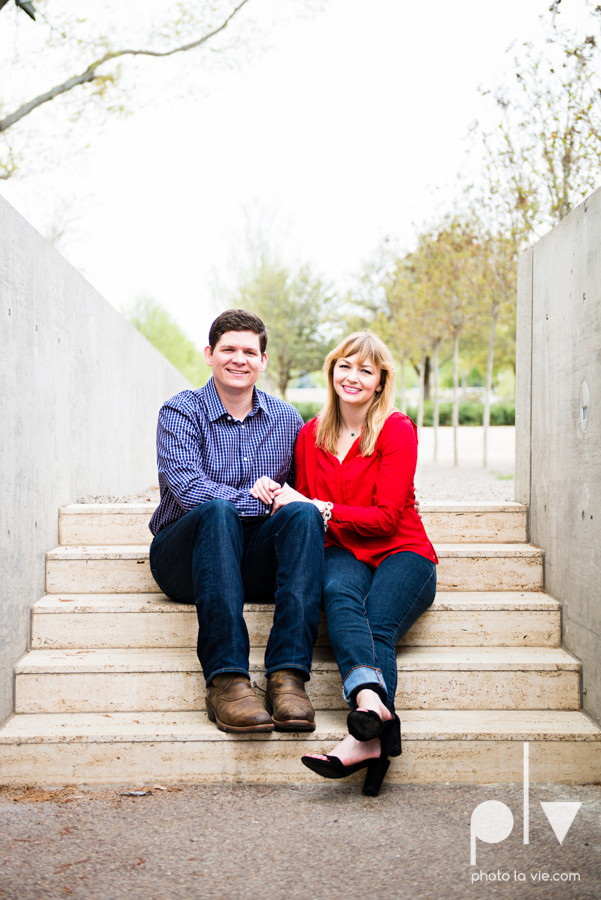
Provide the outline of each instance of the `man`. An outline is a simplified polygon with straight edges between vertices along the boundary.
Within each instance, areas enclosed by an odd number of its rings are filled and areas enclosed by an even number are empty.
[[[263,732],[275,729],[312,731],[315,727],[314,710],[305,692],[319,620],[323,563],[324,528],[319,508],[311,503],[292,502],[270,516],[273,492],[292,480],[294,443],[303,422],[296,408],[255,388],[255,383],[267,364],[265,327],[258,317],[243,310],[227,310],[212,323],[205,357],[213,376],[204,388],[175,395],[160,410],[157,434],[158,465],[161,500],[149,526],[155,536],[149,553],[153,577],[167,596],[178,602],[195,602],[199,621],[198,655],[207,684],[206,708],[210,720],[226,732]],[[249,636],[243,616],[244,602],[262,602],[274,600],[274,620],[265,653],[267,711],[256,698],[249,677]]]

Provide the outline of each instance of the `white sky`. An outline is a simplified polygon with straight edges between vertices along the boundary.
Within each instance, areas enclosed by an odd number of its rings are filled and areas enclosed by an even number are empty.
[[[268,33],[272,48],[239,70],[207,76],[207,94],[192,101],[165,95],[154,105],[124,120],[112,120],[92,142],[92,149],[68,165],[44,175],[1,183],[0,191],[42,232],[52,211],[66,201],[77,222],[77,234],[63,252],[117,308],[145,293],[164,303],[190,337],[203,347],[213,313],[209,281],[214,270],[224,272],[233,246],[243,232],[245,207],[255,217],[261,209],[276,217],[275,239],[281,242],[290,261],[308,260],[327,278],[340,283],[359,268],[385,234],[410,247],[415,225],[446,209],[457,188],[456,173],[465,166],[469,123],[486,113],[486,102],[478,95],[478,85],[489,86],[511,70],[511,55],[504,52],[513,40],[543,42],[538,17],[547,10],[551,0],[454,0],[328,0],[324,12],[307,19],[288,19]],[[563,0],[562,21],[575,25],[582,18],[583,0]],[[254,0],[257,6],[272,4],[274,0]]]

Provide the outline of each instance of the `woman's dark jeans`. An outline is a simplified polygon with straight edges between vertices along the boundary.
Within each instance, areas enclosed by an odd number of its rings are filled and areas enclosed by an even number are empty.
[[[273,517],[243,519],[230,501],[216,499],[203,503],[160,531],[153,540],[150,550],[151,571],[158,585],[171,600],[196,604],[199,625],[198,654],[207,684],[219,673],[236,672],[249,676],[249,636],[243,614],[244,602],[275,602],[274,621],[265,652],[266,674],[282,669],[298,669],[309,677],[320,614],[324,533],[321,515],[313,504],[295,502],[282,507]]]
[[[344,698],[352,707],[356,707],[354,695],[359,687],[370,687],[378,692],[388,707],[393,711],[397,682],[396,644],[425,610],[432,604],[436,591],[436,566],[432,561],[411,551],[404,551],[390,555],[374,570],[358,560],[352,553],[339,547],[326,547],[325,552],[325,573],[323,593],[330,638],[343,681]]]

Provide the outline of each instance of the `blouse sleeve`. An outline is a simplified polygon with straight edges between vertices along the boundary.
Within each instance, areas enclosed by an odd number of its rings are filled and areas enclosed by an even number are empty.
[[[295,489],[304,496],[309,497],[309,491],[306,467],[306,444],[307,424],[301,430],[296,441],[294,459],[295,481]]]
[[[334,504],[332,512],[332,521],[344,528],[349,528],[364,536],[394,533],[413,486],[417,457],[417,441],[414,424],[409,418],[392,415],[387,421],[379,437],[375,452],[380,454],[380,463],[375,486],[373,505],[368,507]]]

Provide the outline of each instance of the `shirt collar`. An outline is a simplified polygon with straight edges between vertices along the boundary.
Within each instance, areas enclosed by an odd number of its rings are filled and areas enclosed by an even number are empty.
[[[224,416],[229,416],[228,412],[224,406],[215,386],[214,380],[212,376],[203,389],[204,397],[209,421],[213,422]],[[265,401],[265,395],[255,387],[253,390],[253,396],[254,400],[252,409],[247,417],[252,417],[261,409],[264,414],[269,415],[269,411]]]

